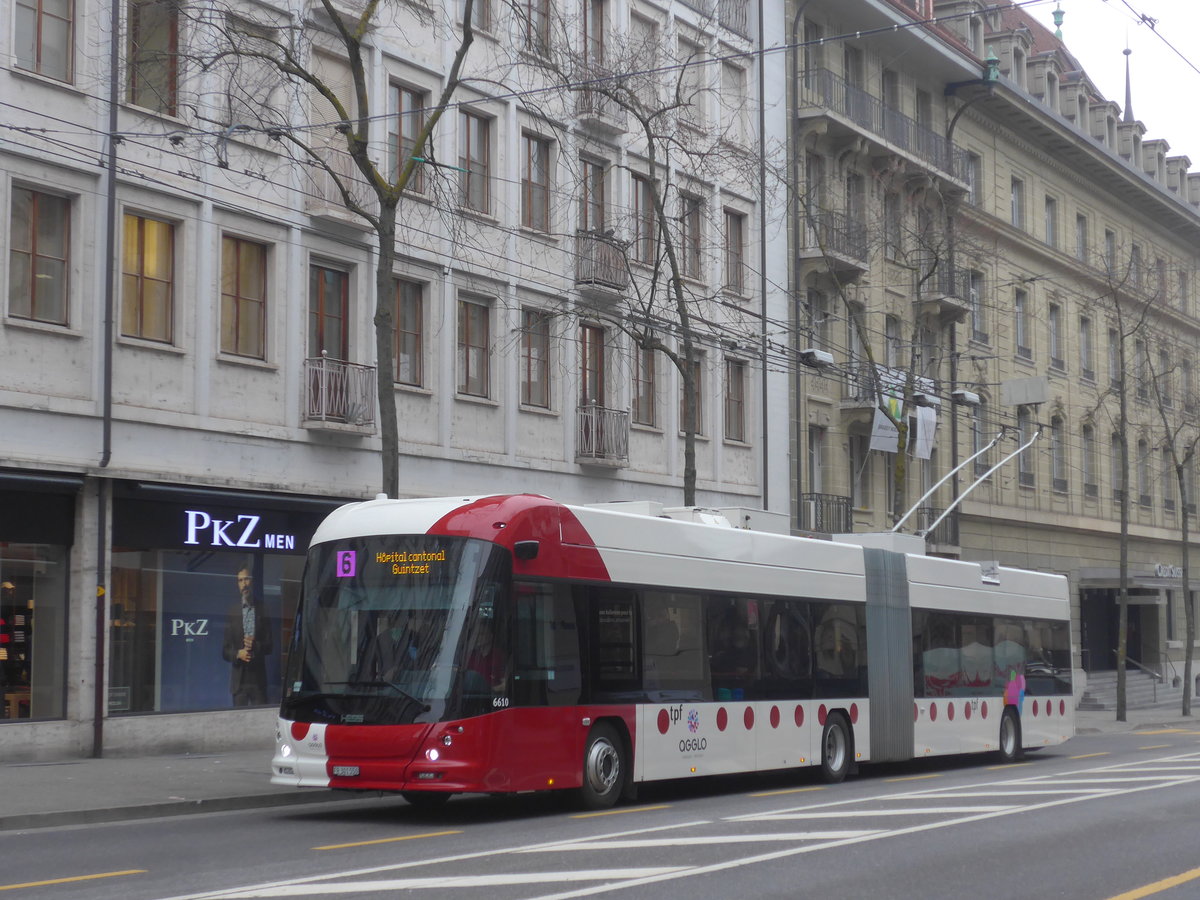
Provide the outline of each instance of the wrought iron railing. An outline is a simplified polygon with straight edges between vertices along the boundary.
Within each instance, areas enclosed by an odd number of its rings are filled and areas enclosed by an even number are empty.
[[[377,199],[350,154],[344,151],[330,148],[321,153],[325,166],[314,164],[307,169],[311,174],[311,185],[306,200],[306,211],[316,214],[327,211],[336,211],[340,216],[356,216],[347,205],[346,199],[339,187],[339,183],[346,188],[352,202],[367,211],[373,213],[378,211]]]
[[[918,292],[922,298],[939,297],[951,297],[959,299],[965,304],[970,302],[971,294],[971,274],[969,270],[959,269],[952,270],[947,267],[939,266],[931,275],[919,284]]]
[[[869,362],[858,360],[851,363],[846,372],[845,399],[859,401],[878,402],[880,392],[898,398],[902,397],[907,380],[909,376],[907,370],[876,365],[874,375]],[[913,376],[913,392],[931,395],[938,393],[938,384],[934,379],[922,376]]]
[[[931,532],[924,534],[927,542],[942,545],[959,546],[959,527],[958,510],[953,510],[942,519]],[[917,530],[922,533],[946,511],[942,508],[921,507],[916,510],[917,520]]]
[[[799,513],[799,528],[804,530],[832,534],[844,534],[851,533],[853,529],[852,504],[851,497],[820,493],[805,493],[801,495]]]
[[[807,220],[805,231],[805,249],[819,251],[823,253],[855,260],[865,261],[868,256],[868,231],[865,223],[833,210],[814,210]]]
[[[719,0],[719,23],[724,27],[743,37],[749,37],[749,0]]]
[[[375,425],[376,395],[376,367],[322,357],[305,359],[305,420],[309,422],[332,422],[373,429]]]
[[[582,231],[576,233],[576,284],[581,287],[590,286],[620,292],[629,286],[629,274],[624,243],[609,234]]]
[[[969,155],[967,151],[946,140],[944,136],[888,106],[862,88],[848,83],[845,79],[829,70],[821,68],[812,68],[801,73],[799,89],[802,106],[826,108],[845,117],[861,127],[956,179],[966,183],[969,175]]]
[[[611,464],[623,464],[628,461],[629,425],[629,411],[612,409],[590,403],[577,407],[577,426],[576,459],[588,461],[601,461]]]

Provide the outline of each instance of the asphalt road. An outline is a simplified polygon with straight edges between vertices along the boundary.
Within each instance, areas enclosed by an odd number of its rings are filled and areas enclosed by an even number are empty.
[[[1028,897],[1080,900],[1200,898],[1200,861],[1195,834],[1200,798],[1200,732],[1165,731],[1152,734],[1085,735],[1007,766],[979,756],[870,768],[841,785],[823,785],[816,772],[669,783],[643,788],[638,803],[599,814],[582,813],[559,795],[457,798],[435,813],[419,811],[398,798],[366,798],[331,804],[5,833],[0,861],[0,892],[6,897],[156,900],[310,897],[518,900],[600,896],[728,900],[735,898],[950,900]]]

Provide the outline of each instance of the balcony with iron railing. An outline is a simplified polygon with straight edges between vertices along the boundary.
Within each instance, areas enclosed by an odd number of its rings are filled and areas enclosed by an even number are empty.
[[[953,510],[940,521],[932,531],[928,531],[930,525],[936,521],[946,511],[942,508],[926,507],[919,507],[916,512],[917,517],[916,526],[919,533],[923,533],[927,544],[945,547],[960,547],[958,510]]]
[[[848,274],[865,272],[868,268],[869,248],[868,232],[865,222],[834,210],[816,209],[807,216],[803,233],[803,245],[798,253],[802,259],[819,259],[837,271]]]
[[[576,262],[575,285],[582,295],[591,300],[604,303],[613,303],[620,299],[629,286],[629,272],[626,254],[626,245],[611,234],[592,231],[580,231],[575,234]]]
[[[630,428],[630,415],[628,411],[607,408],[593,403],[588,403],[577,407],[576,462],[581,464],[619,468],[627,465]]]
[[[820,493],[803,493],[801,497],[799,509],[799,529],[826,534],[847,534],[853,532],[853,519],[851,497]]]
[[[960,321],[971,311],[971,274],[969,270],[953,269],[939,263],[932,273],[923,279],[918,278],[915,303],[919,312],[937,316],[945,322]],[[919,269],[923,275],[928,272],[928,266],[922,265]]]
[[[626,111],[603,89],[609,86],[617,76],[605,66],[589,63],[579,74],[577,81],[580,86],[576,94],[576,114],[582,124],[604,132],[616,134],[624,131],[626,127]]]
[[[874,138],[966,186],[969,174],[969,153],[936,132],[895,109],[887,106],[878,98],[827,69],[812,68],[800,73],[798,113],[802,118],[832,113]]]
[[[350,209],[338,184],[344,185],[352,202],[370,213],[376,213],[378,209],[377,199],[353,159],[348,152],[330,148],[320,154],[325,165],[314,163],[304,168],[309,175],[305,198],[305,211],[315,217],[331,219],[365,228],[370,224]]]
[[[743,37],[750,38],[749,0],[718,0],[718,13],[720,25],[729,30]]]
[[[880,394],[902,397],[909,377],[908,370],[876,365],[873,374],[870,362],[854,359],[846,369],[843,401],[845,406],[875,406],[879,401]],[[934,395],[939,391],[936,379],[922,376],[913,376],[912,392]]]
[[[376,395],[376,367],[337,360],[323,356],[305,359],[305,402],[303,423],[305,427],[366,434],[375,433]]]

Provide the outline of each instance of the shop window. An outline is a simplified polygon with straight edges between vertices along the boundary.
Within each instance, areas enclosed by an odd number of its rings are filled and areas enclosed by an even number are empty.
[[[64,713],[68,568],[69,547],[53,544],[0,542],[0,720],[63,718]]]

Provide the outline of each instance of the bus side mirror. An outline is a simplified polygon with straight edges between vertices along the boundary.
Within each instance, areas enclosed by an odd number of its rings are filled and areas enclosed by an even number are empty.
[[[535,540],[528,540],[526,541],[519,541],[514,544],[513,551],[516,558],[520,560],[528,561],[536,558],[539,551],[539,542]]]

